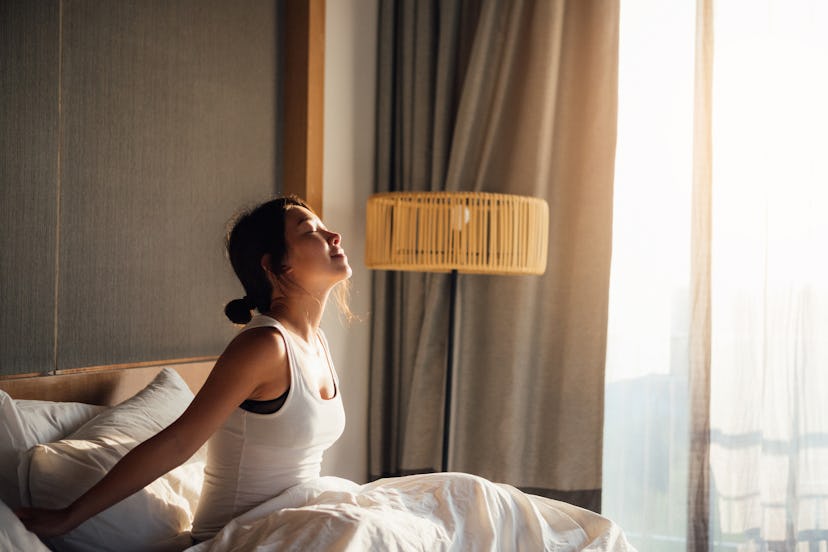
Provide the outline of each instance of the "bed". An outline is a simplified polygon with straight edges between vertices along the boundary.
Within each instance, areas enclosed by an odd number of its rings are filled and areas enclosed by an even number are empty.
[[[24,528],[12,511],[20,506],[63,507],[95,482],[128,450],[166,426],[182,412],[209,373],[212,362],[200,362],[0,380],[0,467],[0,550],[124,551],[129,550],[206,552],[256,550],[557,550],[632,551],[621,529],[611,520],[569,504],[523,493],[511,486],[462,473],[436,473],[384,479],[361,485],[336,477],[324,477],[291,488],[230,522],[211,540],[193,543],[189,532],[202,481],[205,456],[204,447],[182,465],[135,494],[84,523],[67,535],[43,542]]]

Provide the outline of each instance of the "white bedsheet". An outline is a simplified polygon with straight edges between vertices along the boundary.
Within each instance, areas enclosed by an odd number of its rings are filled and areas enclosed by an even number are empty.
[[[632,550],[617,525],[602,516],[565,503],[523,493],[511,486],[493,483],[483,478],[461,473],[441,473],[382,479],[362,486],[336,477],[324,477],[310,483],[298,485],[233,520],[214,538],[189,548],[187,552],[207,552],[260,550],[393,551],[421,550],[430,552],[490,550],[507,551]]]

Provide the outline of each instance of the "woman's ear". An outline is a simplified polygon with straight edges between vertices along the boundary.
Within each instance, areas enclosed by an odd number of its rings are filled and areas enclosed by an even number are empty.
[[[260,263],[267,277],[273,286],[278,285],[278,277],[272,269],[272,257],[269,253],[262,256]],[[280,274],[292,272],[292,267],[284,263],[280,268]]]
[[[275,275],[272,269],[272,258],[271,254],[267,253],[262,256],[260,260],[260,265],[264,271],[266,276],[272,284],[275,279]]]
[[[261,257],[260,262],[261,267],[265,270],[266,274],[267,273],[271,272],[271,260],[272,256],[268,252]]]

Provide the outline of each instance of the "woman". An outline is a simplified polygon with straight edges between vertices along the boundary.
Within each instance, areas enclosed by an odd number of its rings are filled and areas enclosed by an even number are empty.
[[[248,324],[221,354],[205,383],[185,412],[171,425],[127,454],[102,480],[66,508],[58,510],[22,509],[17,513],[28,529],[43,537],[62,534],[142,488],[187,460],[209,439],[204,485],[194,520],[193,535],[197,541],[212,537],[231,519],[296,484],[318,477],[323,453],[340,436],[344,428],[344,415],[337,377],[319,324],[332,289],[349,278],[352,272],[337,233],[329,231],[305,203],[291,196],[266,202],[238,219],[226,240],[231,265],[246,291],[246,297],[229,302],[224,311],[233,322]],[[261,313],[252,318],[253,308]]]

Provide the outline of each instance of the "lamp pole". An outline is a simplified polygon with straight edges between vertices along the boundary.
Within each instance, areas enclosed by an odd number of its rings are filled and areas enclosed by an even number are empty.
[[[448,471],[449,444],[450,437],[451,410],[453,375],[455,322],[456,299],[458,276],[458,269],[452,269],[450,275],[450,293],[446,368],[443,423],[442,472]]]

